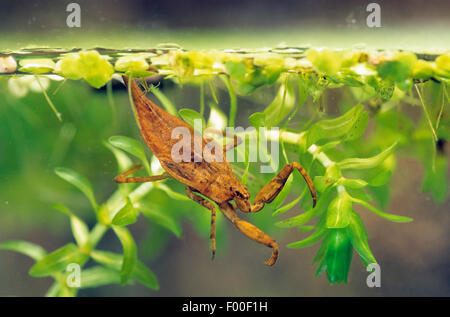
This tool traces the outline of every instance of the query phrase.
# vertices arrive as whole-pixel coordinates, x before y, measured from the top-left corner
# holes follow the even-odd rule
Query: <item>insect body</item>
[[[310,189],[314,206],[316,202],[316,193],[311,179],[303,167],[295,162],[287,165],[257,194],[254,205],[250,203],[250,195],[247,188],[233,174],[230,163],[226,159],[225,152],[239,144],[239,140],[236,136],[233,144],[221,147],[223,160],[219,161],[205,158],[203,151],[204,147],[214,141],[204,136],[200,140],[202,147],[194,147],[195,137],[191,141],[191,161],[176,162],[172,156],[173,147],[180,140],[172,136],[173,129],[181,127],[188,130],[191,135],[195,135],[193,128],[182,120],[168,113],[149,100],[134,81],[129,82],[128,78],[124,76],[125,85],[131,85],[131,91],[141,134],[146,143],[160,162],[165,171],[162,175],[142,177],[128,177],[140,168],[136,167],[116,177],[115,181],[119,183],[131,183],[155,181],[170,177],[174,178],[186,185],[186,193],[190,198],[211,211],[211,235],[213,258],[215,253],[215,224],[216,210],[213,204],[199,195],[199,193],[216,202],[224,216],[248,238],[272,248],[272,256],[265,264],[270,266],[276,263],[278,255],[278,246],[275,240],[250,223],[241,219],[237,215],[235,206],[230,202],[234,201],[237,208],[243,212],[258,212],[263,208],[265,203],[270,203],[280,192],[293,169],[298,169]]]

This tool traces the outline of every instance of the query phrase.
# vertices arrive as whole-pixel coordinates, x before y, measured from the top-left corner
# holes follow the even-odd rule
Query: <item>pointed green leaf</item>
[[[278,124],[289,114],[295,105],[295,95],[293,90],[288,81],[286,80],[280,87],[277,94],[275,98],[269,106],[264,110],[265,118],[265,126],[270,127],[276,126]]]
[[[176,237],[180,238],[182,233],[181,226],[173,219],[166,214],[161,211],[157,206],[149,206],[140,204],[139,207],[143,215],[152,221],[164,227],[174,233]]]
[[[287,247],[290,248],[301,248],[313,245],[319,241],[324,237],[326,233],[326,229],[317,229],[315,232],[303,240],[288,244]]]
[[[358,214],[353,211],[351,214],[349,226],[347,228],[350,238],[352,244],[355,249],[358,253],[361,259],[366,266],[372,263],[377,263],[370,249],[367,241],[368,237],[363,223]]]
[[[349,224],[352,207],[352,201],[350,196],[344,191],[338,194],[338,196],[334,199],[332,201],[328,207],[326,221],[326,228],[345,228]]]
[[[250,115],[250,117],[248,119],[250,123],[253,127],[258,130],[261,127],[265,127],[266,115],[262,112],[257,112]]]
[[[297,198],[293,201],[277,209],[273,212],[273,216],[276,216],[281,214],[289,210],[295,206],[303,197],[306,192],[306,191],[303,193]]]
[[[79,189],[89,200],[94,209],[97,210],[98,206],[93,191],[92,186],[88,179],[71,169],[61,167],[55,168],[55,173],[61,178],[68,182]]]
[[[369,158],[351,158],[343,160],[337,163],[341,169],[366,169],[373,168],[379,165],[388,157],[392,154],[398,142],[396,142],[385,150],[377,155]]]
[[[178,115],[178,113],[175,106],[172,103],[158,88],[152,85],[151,87],[150,85],[150,91],[156,96],[163,106],[168,113],[172,115],[177,117]]]
[[[368,185],[369,184],[365,181],[361,179],[350,179],[344,178],[339,181],[343,186],[356,189],[362,188]]]
[[[341,116],[337,118],[327,120],[323,120],[316,123],[307,131],[307,147],[308,147],[320,140],[325,138],[348,137],[350,132],[352,133],[351,137],[355,138],[361,135],[364,130],[367,123],[366,115],[363,108],[362,104],[354,107]]]
[[[153,272],[148,269],[141,261],[137,261],[131,276],[133,279],[146,286],[152,289],[159,289],[159,287],[157,279]],[[120,271],[122,266],[122,261],[123,257],[120,255],[105,251],[95,250],[91,252],[91,257],[97,262],[115,270]]]
[[[80,286],[82,289],[96,287],[113,284],[120,284],[120,272],[112,269],[100,266],[95,266],[87,269],[83,269],[81,272]]]
[[[23,254],[28,256],[36,261],[38,261],[44,257],[45,257],[47,253],[46,252],[41,246],[25,241],[15,240],[10,241],[1,242],[0,245],[0,250],[6,250],[15,251]]]
[[[128,170],[132,165],[132,160],[123,151],[118,149],[119,148],[113,147],[110,143],[106,142],[102,142],[113,154],[116,160],[118,167],[118,173],[122,173]]]
[[[169,197],[176,200],[189,201],[190,201],[190,198],[189,198],[184,194],[179,193],[173,190],[168,186],[167,185],[162,183],[158,183],[156,187],[159,189],[163,190]]]
[[[140,159],[144,166],[146,171],[150,174],[150,166],[148,161],[143,147],[141,143],[134,139],[128,137],[122,136],[113,136],[109,138],[109,143],[113,146],[130,154],[131,154]]]
[[[123,251],[123,260],[121,270],[121,285],[125,284],[129,279],[135,267],[137,260],[137,248],[133,238],[129,231],[125,227],[112,226],[113,229],[120,241],[122,245]]]
[[[81,265],[88,259],[88,256],[80,251],[78,247],[74,243],[70,243],[66,245],[47,255],[41,259],[35,264],[32,267],[29,272],[30,275],[36,277],[41,277],[50,275],[54,273],[62,271],[66,269],[67,265],[74,263]]]
[[[80,218],[76,216],[65,206],[61,204],[57,203],[55,203],[52,207],[66,214],[70,217],[72,233],[76,241],[78,246],[83,247],[85,246],[88,241],[89,234],[89,230],[87,226]]]
[[[200,132],[203,132],[206,125],[205,120],[201,114],[194,110],[185,108],[186,109],[183,109],[179,110],[179,114],[183,120],[196,130]],[[201,127],[200,125],[201,122]]]
[[[311,220],[312,218],[316,213],[316,208],[312,208],[302,214],[295,216],[291,218],[280,221],[274,224],[277,226],[281,228],[288,228],[296,226],[299,226],[304,224]]]
[[[298,229],[300,232],[309,232],[315,229],[315,226],[311,225],[303,225],[305,226],[299,226]]]
[[[114,225],[119,226],[126,226],[132,224],[136,222],[139,215],[139,210],[135,208],[128,197],[127,196],[127,201],[126,203],[114,216],[111,223]]]
[[[405,223],[406,222],[411,222],[413,219],[409,217],[401,216],[393,214],[386,213],[378,209],[364,201],[353,197],[352,196],[352,200],[357,203],[360,204],[374,213],[378,215],[383,218],[384,218],[393,222]]]

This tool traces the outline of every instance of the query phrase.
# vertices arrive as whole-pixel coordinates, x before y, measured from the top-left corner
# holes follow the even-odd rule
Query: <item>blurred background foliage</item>
[[[392,121],[417,134],[405,143],[395,161],[395,172],[388,184],[370,189],[381,207],[414,218],[414,222],[404,225],[393,224],[359,209],[370,236],[370,245],[382,268],[382,289],[368,289],[365,283],[368,273],[361,264],[352,265],[349,275],[349,284],[330,287],[325,277],[314,278],[315,267],[311,265],[317,246],[299,251],[285,248],[286,244],[300,239],[298,229],[283,230],[274,226],[270,205],[259,214],[243,216],[277,239],[281,246],[280,262],[272,269],[262,265],[268,250],[248,240],[219,217],[217,259],[211,263],[208,242],[210,216],[208,212],[192,202],[173,199],[157,188],[145,200],[181,224],[182,231],[180,240],[168,229],[141,216],[130,228],[138,247],[139,259],[151,268],[159,278],[160,289],[157,293],[139,285],[122,288],[116,285],[81,291],[79,295],[222,296],[420,295],[450,295],[448,212],[448,142],[441,142],[437,161],[432,159],[433,147],[418,98],[402,96],[393,102],[391,110],[378,114],[377,105],[365,100],[365,105],[371,116],[366,137],[340,149],[349,156],[377,151],[392,143]],[[376,48],[448,49],[448,30],[445,26],[449,3],[436,1],[425,4],[414,1],[405,6],[381,0],[385,28],[371,32],[364,28],[365,6],[354,0],[343,6],[327,1],[302,1],[283,6],[263,1],[258,7],[245,1],[216,4],[215,10],[190,2],[143,1],[130,5],[120,2],[91,4],[79,1],[87,14],[82,30],[66,30],[65,17],[65,6],[44,1],[21,3],[1,2],[2,28],[1,49],[17,49],[25,46],[148,47],[160,42],[176,42],[187,48],[214,48],[275,46],[281,42],[350,47],[359,41]],[[0,76],[0,180],[0,241],[15,239],[31,241],[51,251],[73,240],[67,216],[55,211],[52,206],[56,201],[65,204],[91,227],[97,221],[88,200],[78,191],[55,175],[54,168],[60,166],[71,168],[91,180],[97,201],[102,202],[117,188],[112,178],[117,174],[117,165],[111,152],[104,144],[112,135],[139,136],[125,90],[118,85],[114,87],[113,98],[107,98],[106,89],[96,90],[81,82],[67,81],[51,99],[63,115],[63,123],[57,121],[41,93],[30,91],[22,98],[14,97],[8,89],[7,78]],[[51,285],[50,278],[37,279],[27,276],[33,261],[21,255],[3,250],[0,254],[0,295],[42,295]],[[291,121],[290,128],[302,129],[314,119],[338,116],[354,105],[355,88],[328,89],[319,107],[311,99]],[[263,88],[252,95],[238,98],[238,113],[236,125],[247,127],[249,115],[264,110],[277,93],[277,86]],[[187,84],[180,88],[169,81],[163,81],[160,88],[178,109],[185,108],[200,110],[200,90],[197,85]],[[434,116],[439,110],[435,84],[428,82],[424,95]],[[108,231],[99,248],[120,253],[121,247],[113,233]],[[252,164],[249,179],[252,197],[269,177],[252,176],[257,167]],[[228,91],[217,81],[217,97],[224,114],[229,112]],[[288,199],[293,200],[301,193],[303,184],[297,180]],[[169,179],[166,185],[183,194],[183,186]],[[48,93],[54,91],[60,83],[51,81]],[[334,158],[343,157],[339,150],[328,154]],[[441,125],[449,127],[447,113]],[[430,173],[434,161],[439,173]],[[237,165],[236,174],[242,173],[244,166]],[[127,26],[120,31],[113,28],[121,24]],[[277,25],[277,29],[267,29],[268,24]],[[297,207],[286,215],[298,214]],[[403,137],[401,129],[396,137]]]

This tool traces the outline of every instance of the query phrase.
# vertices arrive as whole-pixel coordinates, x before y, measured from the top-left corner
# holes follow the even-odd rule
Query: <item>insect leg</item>
[[[239,229],[244,235],[253,240],[257,242],[265,245],[272,248],[272,253],[271,257],[268,261],[264,262],[266,265],[271,266],[275,264],[277,260],[278,256],[278,246],[275,240],[258,228],[252,224],[239,218],[236,213],[236,211],[230,203],[226,202],[222,204],[221,203],[220,208],[225,217],[231,221],[235,227]]]
[[[166,172],[160,175],[149,176],[141,177],[128,177],[128,175],[130,175],[134,173],[139,170],[142,166],[140,165],[135,165],[129,170],[119,175],[114,178],[115,182],[120,183],[140,183],[156,181],[168,178],[170,175]]]
[[[242,200],[237,197],[235,199],[237,205],[240,210],[244,212],[255,212],[259,211],[263,208],[264,204],[272,202],[275,198],[280,192],[284,186],[288,178],[295,168],[297,169],[303,177],[311,193],[313,201],[313,208],[315,205],[317,200],[317,196],[315,188],[313,182],[310,177],[306,171],[300,164],[296,162],[291,163],[286,165],[269,183],[264,186],[256,196],[254,205],[251,205]]]
[[[200,196],[195,194],[193,190],[189,187],[186,187],[186,190],[187,196],[199,204],[208,209],[211,211],[211,231],[210,235],[212,251],[212,259],[214,259],[216,250],[216,243],[215,239],[216,235],[216,210],[214,205],[209,201]]]

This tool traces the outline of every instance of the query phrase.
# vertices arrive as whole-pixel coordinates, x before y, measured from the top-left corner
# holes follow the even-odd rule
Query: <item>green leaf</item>
[[[15,251],[23,254],[28,256],[36,261],[38,261],[44,257],[45,257],[47,253],[46,252],[41,246],[25,241],[15,240],[10,241],[1,242],[0,245],[0,250],[6,250]]]
[[[396,164],[395,155],[391,154],[380,164],[372,169],[371,169],[369,174],[367,178],[369,186],[376,186],[376,187],[385,185],[390,179],[394,170],[395,170]]]
[[[148,161],[143,147],[141,143],[134,139],[128,137],[122,136],[112,136],[108,140],[111,145],[130,154],[135,156],[140,159],[144,166],[146,171],[150,174],[151,172],[150,166]]]
[[[112,284],[120,284],[120,275],[119,271],[107,268],[100,266],[95,266],[87,269],[83,269],[81,272],[81,278],[80,285],[82,289],[102,286]]]
[[[315,229],[315,226],[311,225],[306,225],[298,227],[298,230],[301,232],[309,232]]]
[[[177,117],[178,115],[176,108],[168,98],[156,87],[152,85],[151,87],[150,85],[150,90],[157,98],[161,103],[167,112],[172,115]]]
[[[159,285],[156,277],[152,271],[147,268],[144,264],[138,261],[132,274],[132,277],[142,284],[148,287],[148,288],[157,290],[159,289]]]
[[[123,260],[121,270],[121,285],[127,283],[135,267],[137,260],[137,248],[133,238],[129,231],[125,227],[112,226],[113,229],[120,241],[122,245],[123,251]]]
[[[413,67],[417,60],[417,56],[413,53],[405,52],[399,52],[394,55],[393,60],[388,60],[381,63],[377,66],[377,70],[380,77],[387,80],[394,81],[398,83],[402,83],[403,82],[410,77]]]
[[[350,268],[353,251],[349,236],[345,229],[332,229],[329,233],[328,237],[327,248],[325,257],[326,261],[326,267],[328,279],[330,284],[341,283],[347,283],[348,272]]]
[[[227,61],[225,64],[226,70],[228,74],[232,77],[237,79],[240,80],[244,79],[244,77],[246,73],[246,67],[244,63],[243,62],[239,62]]]
[[[338,196],[333,199],[328,207],[327,215],[326,220],[326,228],[344,228],[348,225],[350,221],[350,217],[352,209],[352,201],[350,196],[345,192],[339,192]]]
[[[30,270],[29,274],[34,277],[41,277],[50,275],[57,272],[60,272],[66,269],[67,265],[72,263],[76,263],[81,266],[88,258],[88,256],[80,251],[80,250],[74,243],[70,243],[66,245],[47,255],[34,264]]]
[[[127,226],[136,222],[139,215],[139,210],[135,208],[129,198],[127,196],[127,201],[126,203],[114,216],[111,223],[114,225],[119,226]]]
[[[165,184],[161,183],[158,183],[156,186],[157,188],[162,190],[171,198],[176,200],[187,201],[191,201],[191,199],[184,194],[182,194],[172,190],[170,187]]]
[[[324,237],[326,233],[326,229],[317,229],[315,232],[306,238],[300,241],[288,244],[287,247],[290,248],[301,248],[313,245],[319,241]]]
[[[103,143],[113,154],[116,160],[118,167],[118,173],[122,173],[128,170],[132,165],[132,160],[121,150],[112,146],[111,144],[107,142],[103,142]]]
[[[302,225],[308,222],[316,213],[316,208],[312,208],[302,214],[295,216],[291,218],[280,221],[274,224],[277,226],[281,228],[288,228]]]
[[[369,184],[365,181],[361,179],[351,179],[343,178],[338,182],[341,184],[346,187],[357,189],[362,188],[368,185]]]
[[[63,205],[58,203],[55,203],[52,207],[66,214],[70,217],[72,233],[76,241],[78,246],[83,247],[85,246],[88,241],[89,234],[89,230],[86,224],[78,217],[71,212],[70,209]]]
[[[227,126],[227,116],[214,104],[210,102],[209,104],[208,102],[210,109],[210,115],[208,120],[207,127],[212,127],[218,130],[223,131]]]
[[[282,228],[286,228],[303,225],[313,218],[315,215],[319,214],[324,211],[328,207],[331,196],[333,191],[329,189],[322,193],[319,198],[315,207],[310,209],[304,213],[275,223],[275,225]],[[306,193],[306,186],[302,194]],[[302,196],[298,197],[301,198]]]
[[[273,216],[276,216],[281,214],[289,210],[295,206],[303,197],[306,192],[305,190],[300,196],[293,201],[277,209],[273,212]],[[280,225],[282,225],[281,223]]]
[[[206,125],[205,120],[201,114],[194,110],[185,108],[187,109],[183,109],[179,110],[179,114],[183,120],[187,123],[197,131],[199,132],[203,132]],[[200,125],[201,122],[201,127]]]
[[[361,259],[366,266],[372,263],[377,263],[376,260],[371,251],[367,241],[368,237],[363,223],[358,214],[352,211],[349,225],[347,228],[348,233],[350,237],[351,242],[353,246],[358,253]]]
[[[79,189],[89,200],[94,209],[97,210],[98,206],[94,196],[92,186],[88,179],[71,169],[60,167],[55,168],[55,172],[58,176],[71,184]]]
[[[159,287],[157,279],[153,272],[148,269],[141,261],[137,261],[135,266],[131,275],[132,278],[142,284],[152,289],[159,289]],[[120,271],[122,266],[123,257],[120,255],[105,251],[95,250],[91,252],[91,257],[97,262],[115,270]]]
[[[164,213],[156,206],[151,206],[143,205],[139,204],[139,207],[143,215],[152,221],[160,225],[169,230],[173,233],[179,238],[181,237],[182,231],[181,227],[175,220]]]
[[[147,55],[143,54],[135,55],[137,54],[131,54],[133,55],[122,56],[116,61],[115,65],[115,69],[121,72],[125,72],[128,77],[137,78],[141,78],[146,77],[152,74],[152,72],[148,71],[149,67],[150,67],[146,60]]]
[[[427,61],[421,60],[417,60],[412,70],[412,77],[415,79],[421,79],[423,80],[428,79],[434,75],[434,69],[432,63]]]
[[[261,112],[257,112],[250,115],[250,117],[248,119],[252,126],[256,128],[257,130],[261,127],[265,127],[266,116],[265,113]]]
[[[314,185],[314,186],[319,193],[324,192],[328,187],[333,185],[336,183],[337,179],[335,178],[324,176],[315,176],[313,181]]]
[[[398,142],[396,142],[385,150],[377,155],[369,158],[351,158],[343,160],[337,163],[340,169],[368,169],[376,167],[381,164],[384,160],[392,154]]]
[[[448,161],[446,155],[437,155],[433,163],[430,159],[430,163],[426,167],[425,174],[422,186],[422,190],[431,192],[434,200],[440,203],[445,202],[448,194],[448,182],[447,171]]]
[[[23,72],[37,74],[48,73],[53,72],[54,69],[56,65],[51,59],[47,58],[44,58],[40,59],[23,59],[18,63],[22,66],[19,69],[20,72]]]
[[[82,51],[78,53],[72,53],[65,56],[57,63],[57,72],[61,73],[62,76],[66,78],[75,80],[83,78],[92,86],[96,88],[99,88],[105,85],[111,78],[114,73],[114,68],[108,61],[108,57],[100,55],[97,51]]]
[[[435,61],[436,65],[436,69],[440,76],[447,77],[445,78],[450,78],[450,54],[448,53],[444,54],[443,54],[437,58],[436,59]]]
[[[349,139],[354,139],[360,136],[366,127],[367,121],[367,113],[363,111],[363,105],[359,105],[354,107],[338,118],[320,121],[314,124],[307,132],[307,147],[308,147],[322,139],[342,137],[343,136],[351,138]]]
[[[307,59],[311,62],[318,72],[324,73],[328,75],[332,75],[337,73],[341,67],[342,59],[341,53],[339,52],[327,49],[320,50],[310,49],[307,53]]]
[[[289,84],[289,80],[285,80],[283,84],[281,85],[275,98],[269,106],[264,110],[265,118],[265,127],[271,127],[275,126],[281,122],[291,111],[295,105],[295,96],[294,92],[292,88]]]
[[[412,221],[413,219],[409,217],[402,216],[386,213],[376,208],[364,201],[356,198],[352,197],[352,199],[354,202],[359,204],[365,207],[374,213],[385,219],[395,222],[403,223]]]

